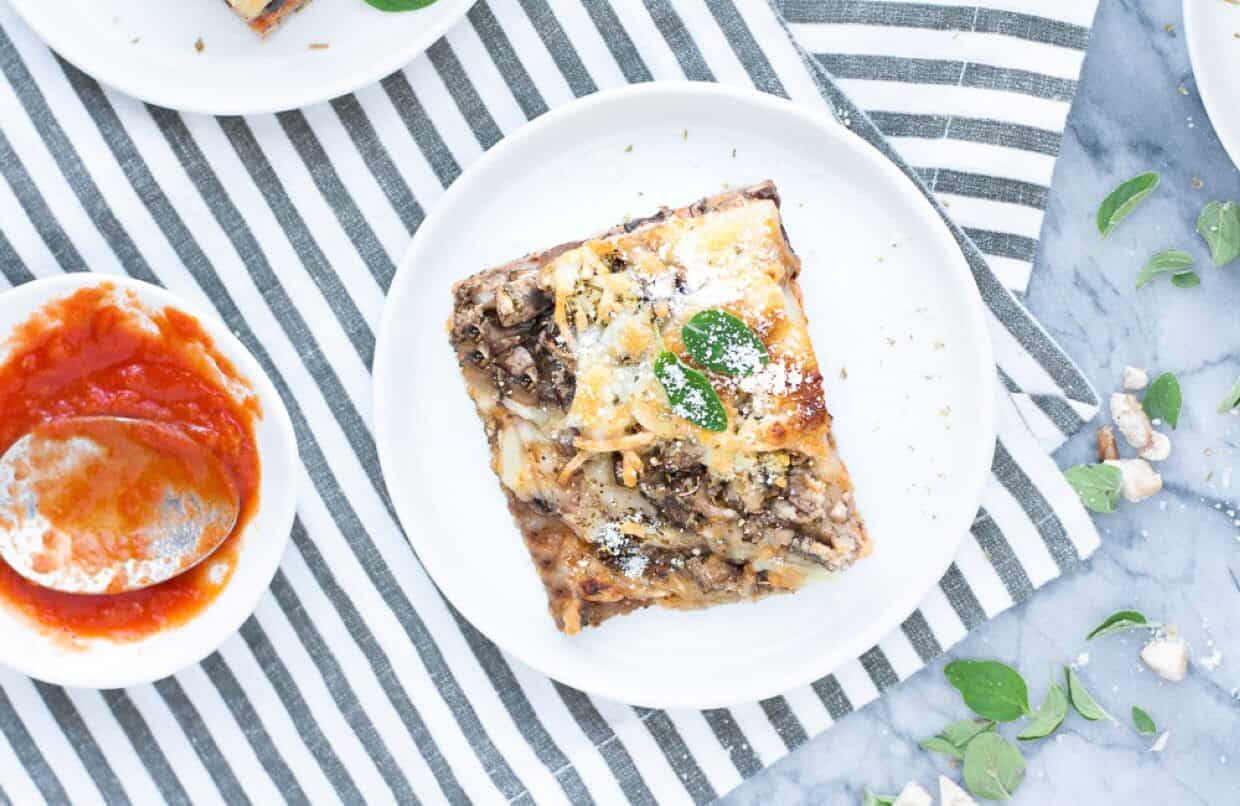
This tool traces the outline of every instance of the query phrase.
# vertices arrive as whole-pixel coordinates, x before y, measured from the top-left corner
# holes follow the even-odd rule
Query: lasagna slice
[[[835,448],[819,370],[807,330],[797,278],[801,264],[786,241],[775,186],[768,182],[624,224],[588,240],[568,243],[474,275],[456,284],[449,336],[491,447],[492,465],[547,591],[555,624],[567,634],[648,605],[691,610],[795,590],[814,578],[844,569],[871,550],[847,471]],[[726,320],[749,341],[732,344],[696,326],[702,313],[711,321]],[[704,344],[725,361],[695,362]]]
[[[265,36],[277,27],[289,16],[307,4],[310,0],[227,0],[230,6],[243,18],[248,22],[250,28],[261,36]]]

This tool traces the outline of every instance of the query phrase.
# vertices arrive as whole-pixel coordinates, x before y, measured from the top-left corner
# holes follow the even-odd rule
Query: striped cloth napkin
[[[1097,398],[1079,372],[1022,307],[1050,179],[1094,10],[1093,0],[992,0],[984,7],[931,0],[915,3],[854,0],[573,0],[484,0],[424,56],[381,83],[327,104],[273,116],[215,119],[152,108],[107,89],[57,58],[0,1],[0,278],[14,285],[67,270],[128,273],[214,307],[270,373],[294,417],[303,460],[302,495],[291,548],[271,589],[242,630],[202,664],[151,685],[106,692],[60,689],[0,670],[0,803],[374,802],[671,803],[711,801],[917,670],[976,626],[1082,562],[1098,545],[1097,533],[1046,453],[1094,416]],[[640,710],[562,687],[503,655],[442,600],[406,543],[387,503],[369,419],[374,328],[399,254],[440,195],[481,152],[546,110],[600,89],[630,82],[687,78],[754,86],[831,112],[914,176],[951,222],[989,311],[1003,393],[993,471],[976,521],[950,571],[903,626],[861,657],[812,685],[759,703],[704,712]]]

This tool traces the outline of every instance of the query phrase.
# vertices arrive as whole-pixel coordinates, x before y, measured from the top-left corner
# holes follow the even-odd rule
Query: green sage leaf
[[[682,327],[681,338],[689,355],[698,365],[729,376],[742,376],[751,374],[769,362],[769,354],[765,345],[755,332],[741,319],[723,310],[709,309],[697,313]]]
[[[1007,665],[994,661],[961,660],[946,665],[945,674],[952,685],[960,691],[967,706],[980,716],[999,722],[1008,722],[1030,713],[1027,686],[1020,674]]]
[[[1152,419],[1159,419],[1169,424],[1174,430],[1177,426],[1182,406],[1182,394],[1180,384],[1174,375],[1170,373],[1163,373],[1154,380],[1147,390],[1142,400],[1142,405],[1147,415]]]
[[[1240,256],[1240,208],[1233,202],[1212,201],[1203,208],[1198,218],[1197,227],[1198,232],[1207,243],[1211,251],[1213,263],[1216,267],[1226,265]]]
[[[1174,286],[1187,289],[1199,287],[1202,281],[1200,277],[1196,272],[1190,271],[1174,273],[1171,278],[1171,282]]]
[[[1068,707],[1068,697],[1063,688],[1052,678],[1045,698],[1036,715],[1017,737],[1021,740],[1033,740],[1045,738],[1054,732],[1061,724],[1066,716]]]
[[[1087,640],[1090,640],[1126,630],[1144,628],[1153,628],[1159,626],[1157,623],[1148,621],[1142,613],[1132,610],[1121,610],[1111,615],[1087,635]]]
[[[1086,719],[1092,721],[1103,719],[1110,719],[1110,716],[1087,691],[1077,675],[1069,666],[1065,670],[1071,703],[1077,712]]]
[[[1134,210],[1138,204],[1157,188],[1160,180],[1159,174],[1155,172],[1145,172],[1117,186],[1102,202],[1097,213],[1097,226],[1101,235],[1105,238],[1114,230],[1116,226]]]
[[[1240,407],[1240,380],[1239,378],[1220,403],[1217,409],[1218,413],[1227,413]]]
[[[675,414],[710,432],[723,432],[728,426],[727,413],[709,379],[702,373],[687,366],[671,351],[663,351],[657,358],[654,365],[654,372],[667,394],[670,406]]]
[[[1122,486],[1122,475],[1119,468],[1103,464],[1075,466],[1064,471],[1065,478],[1077,493],[1083,505],[1096,512],[1108,513],[1115,512]]]
[[[1157,253],[1150,258],[1140,272],[1136,282],[1136,288],[1141,288],[1163,274],[1186,269],[1192,266],[1194,261],[1190,254],[1182,250],[1165,250]]]
[[[1132,719],[1134,726],[1138,732],[1143,735],[1153,735],[1158,731],[1155,723],[1148,713],[1139,707],[1134,705],[1131,710]]]
[[[1020,752],[997,733],[988,732],[980,735],[970,743],[966,751],[963,767],[963,776],[966,787],[977,797],[992,800],[1008,800],[1023,780],[1025,773],[1025,762]]]

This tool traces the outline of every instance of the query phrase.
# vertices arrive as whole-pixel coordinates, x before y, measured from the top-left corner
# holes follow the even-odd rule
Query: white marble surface
[[[1171,459],[1162,466],[1167,489],[1154,499],[1097,518],[1104,545],[1082,572],[1058,581],[978,631],[936,663],[726,797],[728,806],[767,804],[859,804],[862,786],[893,794],[912,778],[933,789],[940,773],[959,779],[959,771],[916,743],[967,711],[941,672],[949,658],[995,657],[1019,668],[1031,683],[1031,698],[1040,703],[1049,673],[1089,651],[1083,677],[1118,723],[1090,723],[1072,714],[1054,740],[1022,745],[1029,771],[1014,804],[1240,804],[1240,591],[1228,573],[1240,574],[1240,420],[1215,413],[1216,404],[1240,373],[1240,262],[1217,271],[1193,228],[1201,205],[1212,199],[1240,199],[1240,176],[1215,137],[1197,95],[1181,28],[1180,0],[1103,0],[1055,177],[1037,270],[1028,297],[1028,305],[1083,369],[1104,397],[1117,387],[1125,363],[1178,374],[1186,400]],[[1085,644],[1084,634],[1109,613],[1127,606],[1180,626],[1195,651],[1187,680],[1170,684],[1155,677],[1136,659],[1144,635],[1132,633]],[[1115,184],[1143,170],[1160,170],[1163,186],[1101,246],[1093,222],[1098,202]],[[1195,255],[1204,283],[1198,290],[1178,290],[1165,281],[1136,291],[1133,280],[1148,255],[1165,248],[1185,248]],[[1171,734],[1164,753],[1150,753],[1151,739],[1134,734],[1128,715],[1133,703],[1144,707]],[[1056,457],[1063,466],[1091,460],[1092,428],[1065,446]],[[1220,649],[1222,662],[1212,671],[1199,661]]]

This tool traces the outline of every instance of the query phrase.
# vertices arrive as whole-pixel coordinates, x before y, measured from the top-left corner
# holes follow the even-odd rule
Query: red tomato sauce
[[[143,311],[132,298],[119,303],[116,288],[104,283],[51,303],[18,328],[0,350],[0,455],[29,431],[72,417],[110,415],[170,424],[217,457],[240,493],[241,514],[231,534],[212,555],[194,568],[166,582],[137,591],[96,595],[65,594],[28,581],[0,559],[0,599],[46,630],[69,639],[98,637],[130,641],[185,622],[203,610],[225,588],[237,562],[241,534],[257,508],[261,471],[254,426],[262,413],[257,399],[231,362],[221,355],[196,318],[175,309]],[[100,487],[118,484],[118,478],[99,477]],[[79,507],[72,514],[77,520],[91,516]]]

